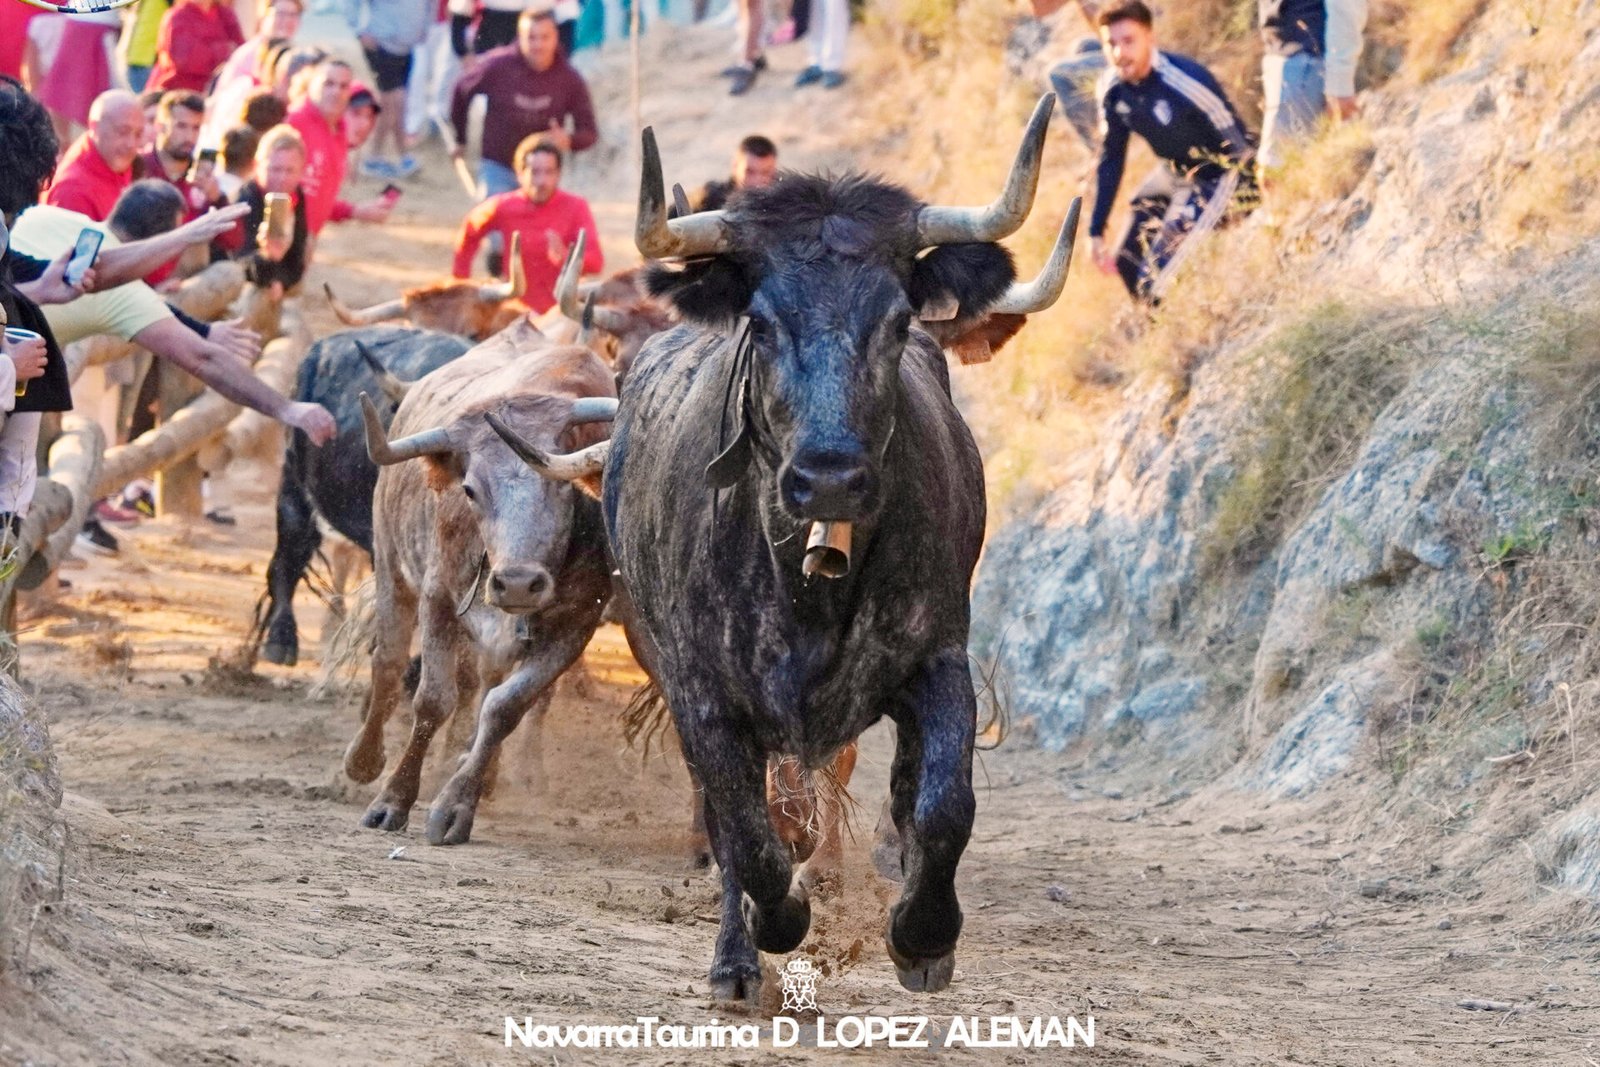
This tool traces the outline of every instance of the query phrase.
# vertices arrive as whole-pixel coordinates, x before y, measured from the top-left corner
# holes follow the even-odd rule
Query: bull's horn
[[[514,232],[510,238],[507,262],[510,274],[510,280],[480,286],[478,292],[479,298],[487,302],[498,302],[513,299],[519,299],[526,291],[526,279],[520,251],[521,237],[520,232]]]
[[[569,482],[598,474],[602,471],[609,453],[610,441],[604,441],[572,454],[555,454],[547,453],[528,442],[491,411],[484,416],[491,427],[526,464],[542,476],[555,481]]]
[[[952,243],[996,241],[1015,232],[1025,220],[1033,202],[1041,166],[1043,145],[1055,98],[1054,94],[1046,93],[1037,103],[1001,196],[985,208],[930,206],[923,207],[917,217],[918,244],[923,247]]]
[[[591,341],[594,328],[594,320],[596,296],[592,292],[585,298],[579,322],[579,329],[577,344],[587,347]]]
[[[1029,314],[1043,310],[1054,304],[1063,290],[1074,247],[1082,200],[1074,198],[1050,256],[1038,275],[1029,283],[1014,282],[1003,297],[988,309],[988,313]]]
[[[569,249],[556,283],[555,294],[562,313],[571,320],[581,323],[583,316],[580,291],[577,283],[581,272],[586,243],[586,232],[581,229]]]
[[[380,466],[390,465],[420,456],[451,450],[447,431],[442,428],[434,428],[410,435],[397,441],[389,441],[376,408],[369,395],[363,392],[360,396],[368,453],[373,462]]]
[[[354,340],[355,347],[376,379],[380,388],[393,403],[398,404],[403,400],[411,384],[400,379],[386,368],[360,340]]]
[[[729,250],[730,243],[723,211],[702,212],[671,220],[667,219],[667,203],[662,166],[652,126],[642,131],[642,167],[638,214],[636,222],[636,246],[645,257],[653,259],[715,255]]]
[[[329,302],[337,317],[348,326],[363,326],[405,316],[404,299],[396,299],[358,310],[350,308],[337,298],[329,285],[325,282],[324,290]]]
[[[569,424],[614,421],[620,404],[617,399],[612,397],[583,397],[576,400],[568,420]]]

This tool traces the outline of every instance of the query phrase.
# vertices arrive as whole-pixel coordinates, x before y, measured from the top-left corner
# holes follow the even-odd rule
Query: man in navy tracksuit
[[[1098,17],[1103,46],[1113,65],[1100,82],[1103,142],[1097,167],[1096,198],[1089,229],[1095,262],[1106,272],[1117,271],[1134,298],[1157,303],[1196,238],[1218,225],[1242,186],[1254,192],[1249,173],[1254,149],[1236,112],[1213,75],[1193,59],[1155,49],[1152,12],[1139,0],[1109,4]],[[1165,163],[1143,183],[1133,199],[1133,219],[1120,248],[1112,252],[1103,236],[1123,174],[1129,136],[1138,133]]]

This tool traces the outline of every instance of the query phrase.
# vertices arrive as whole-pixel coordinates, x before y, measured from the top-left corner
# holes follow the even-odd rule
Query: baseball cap
[[[352,83],[348,107],[352,108],[361,107],[371,107],[375,113],[380,113],[382,108],[375,93],[363,83],[358,81]]]

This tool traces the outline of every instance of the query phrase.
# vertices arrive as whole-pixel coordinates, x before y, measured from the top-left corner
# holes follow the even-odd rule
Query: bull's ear
[[[996,243],[962,243],[938,246],[915,261],[908,286],[908,298],[920,317],[928,321],[945,321],[956,318],[957,314],[970,315],[977,314],[1004,295],[1015,278],[1015,269],[1010,252]]]
[[[656,262],[647,269],[645,284],[651,296],[667,299],[684,318],[703,324],[715,325],[727,322],[745,312],[755,292],[756,280],[730,256],[716,256],[690,261],[678,267]]]
[[[995,313],[980,318],[949,324],[942,337],[935,333],[942,346],[957,356],[963,364],[986,363],[995,352],[1019,332],[1026,321],[1025,314]]]

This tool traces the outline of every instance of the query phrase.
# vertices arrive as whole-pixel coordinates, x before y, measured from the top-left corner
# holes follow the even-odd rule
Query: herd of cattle
[[[343,765],[351,779],[370,783],[385,771],[384,724],[403,695],[411,692],[412,732],[362,822],[389,831],[406,826],[431,738],[450,715],[476,707],[476,729],[457,770],[433,800],[425,829],[432,844],[466,843],[496,750],[529,711],[542,720],[556,679],[578,660],[604,615],[617,620],[672,716],[723,885],[721,923],[710,974],[715,997],[752,1000],[759,992],[758,952],[792,952],[809,929],[809,891],[837,857],[837,809],[816,818],[809,772],[824,768],[848,782],[859,734],[884,716],[897,726],[889,804],[903,890],[887,921],[886,948],[906,989],[935,991],[950,983],[961,920],[953,879],[972,827],[975,696],[968,664],[969,584],[984,534],[986,494],[978,449],[952,401],[945,351],[980,360],[1060,295],[1079,214],[1074,202],[1049,260],[1035,281],[1018,284],[1009,253],[996,242],[1019,228],[1032,206],[1053,97],[1039,101],[1002,195],[985,209],[936,207],[873,178],[792,176],[713,211],[669,219],[660,158],[646,129],[636,242],[648,265],[585,288],[576,283],[581,244],[567,261],[553,312],[536,318],[519,302],[520,283],[433,285],[364,311],[333,305],[351,329],[318,342],[301,368],[297,399],[322,403],[337,416],[340,436],[319,450],[297,435],[285,457],[263,655],[293,665],[299,648],[291,603],[327,525],[372,555],[375,597],[370,698]],[[794,818],[795,797],[814,809]]]

